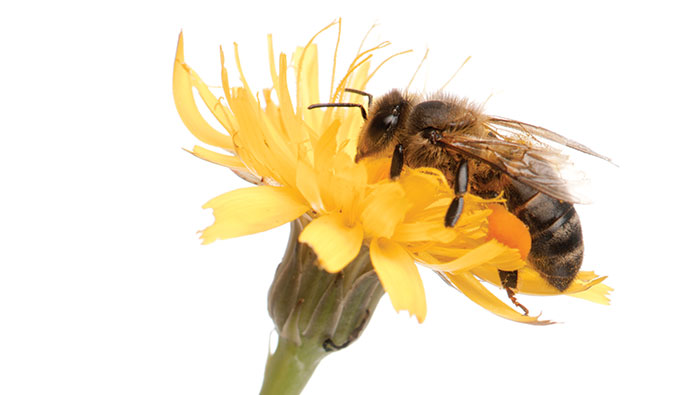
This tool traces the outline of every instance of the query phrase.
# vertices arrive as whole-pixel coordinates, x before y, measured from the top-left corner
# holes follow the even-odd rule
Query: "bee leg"
[[[454,190],[455,196],[448,209],[445,218],[445,227],[454,227],[459,219],[462,213],[464,205],[463,195],[467,192],[469,174],[468,173],[468,165],[466,160],[462,160],[458,166],[454,184]]]
[[[394,151],[391,164],[390,171],[390,176],[392,180],[398,178],[401,173],[404,163],[404,148],[401,144],[397,144]]]
[[[461,215],[463,209],[464,203],[463,196],[458,196],[453,199],[447,211],[444,222],[445,227],[454,227]]]
[[[502,285],[505,289],[509,298],[514,305],[522,309],[525,315],[529,315],[529,310],[524,306],[517,301],[513,288],[517,287],[518,275],[518,271],[508,271],[498,270],[500,280]]]
[[[529,311],[525,306],[518,302],[518,301],[515,296],[515,292],[509,287],[505,287],[506,291],[509,298],[513,304],[523,310],[525,316],[529,315]]]

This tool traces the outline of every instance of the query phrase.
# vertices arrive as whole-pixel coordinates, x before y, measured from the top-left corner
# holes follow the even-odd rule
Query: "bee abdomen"
[[[546,281],[561,291],[565,290],[574,279],[582,264],[583,254],[583,242],[581,226],[578,216],[572,204],[558,200],[514,181],[507,189],[509,210],[528,226],[532,240],[532,244],[528,260]]]
[[[565,203],[569,207],[558,219],[544,230],[531,229],[532,247],[528,259],[538,272],[551,284],[561,291],[565,290],[573,280],[581,267],[583,258],[583,243],[581,227],[577,213],[571,204]]]

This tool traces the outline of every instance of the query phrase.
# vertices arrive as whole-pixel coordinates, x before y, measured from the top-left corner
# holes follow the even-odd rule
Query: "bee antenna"
[[[367,92],[360,90],[352,88],[345,88],[344,91],[361,95],[368,97],[368,103],[366,107],[371,108],[372,101],[373,99],[373,95]]]
[[[326,107],[356,107],[360,109],[362,117],[366,122],[367,118],[367,112],[362,104],[354,103],[316,103],[318,104],[313,104],[307,107],[309,109],[319,108]]]

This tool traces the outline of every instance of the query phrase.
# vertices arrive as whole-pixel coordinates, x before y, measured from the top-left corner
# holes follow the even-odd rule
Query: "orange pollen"
[[[531,248],[531,237],[528,227],[513,214],[508,211],[504,206],[496,204],[492,204],[487,207],[493,211],[488,218],[488,228],[487,240],[495,239],[510,248],[519,249],[522,259],[526,259]]]

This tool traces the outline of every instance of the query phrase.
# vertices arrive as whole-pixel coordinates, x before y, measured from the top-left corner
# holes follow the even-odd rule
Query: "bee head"
[[[370,156],[379,156],[392,150],[398,139],[399,132],[404,127],[410,111],[410,99],[401,94],[398,90],[393,90],[376,100],[376,101],[369,110],[369,115],[363,126],[359,136],[357,152],[355,159],[356,162],[365,157]]]

